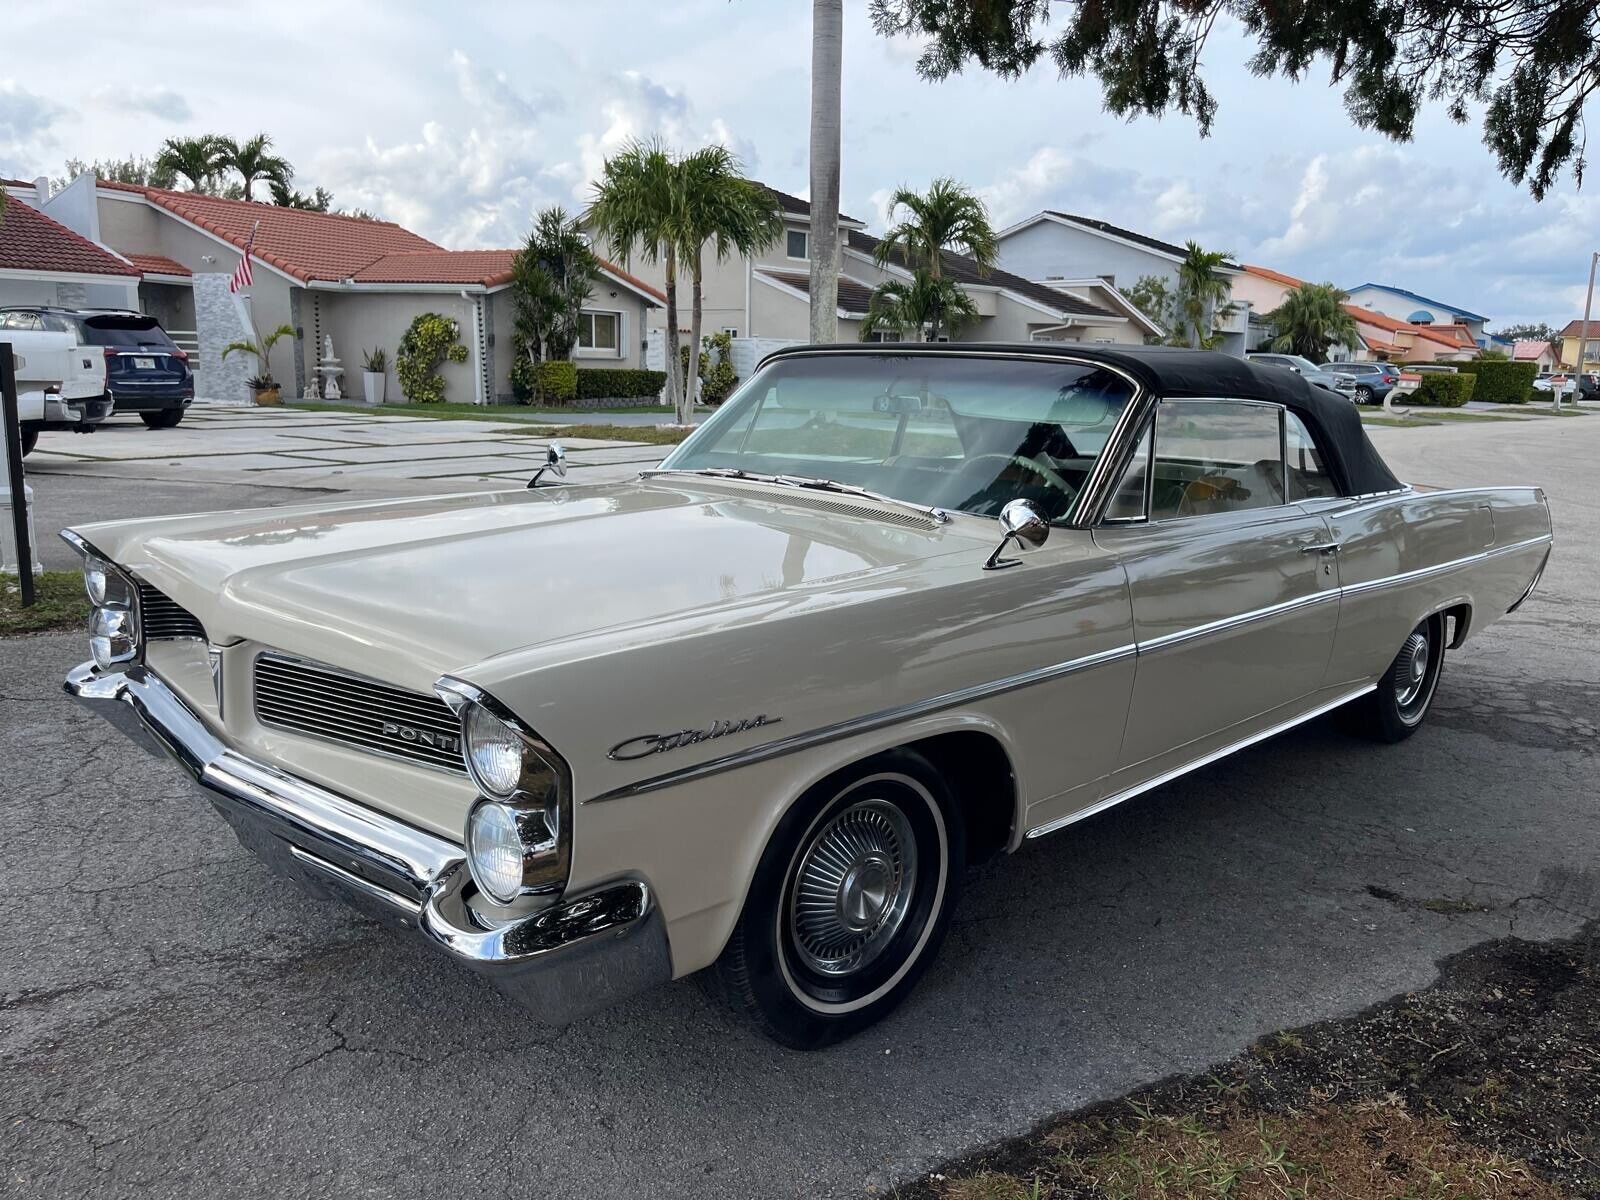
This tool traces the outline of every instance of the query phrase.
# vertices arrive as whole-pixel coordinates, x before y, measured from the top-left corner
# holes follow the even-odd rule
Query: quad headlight
[[[436,688],[456,712],[460,721],[463,753],[470,774],[482,794],[469,811],[464,836],[467,866],[480,891],[498,904],[510,904],[525,896],[559,891],[565,885],[570,863],[571,786],[568,765],[542,740],[495,701],[471,685],[445,677]]]
[[[93,607],[90,622],[90,650],[97,667],[104,671],[116,669],[135,660],[140,652],[139,619],[136,588],[131,578],[117,567],[97,554],[84,543],[68,538],[69,542],[82,553],[85,591]]]

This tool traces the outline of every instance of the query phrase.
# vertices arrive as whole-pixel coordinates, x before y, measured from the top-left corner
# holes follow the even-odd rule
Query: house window
[[[721,332],[728,335],[731,338],[739,338],[739,331],[737,327],[722,327]]]
[[[806,230],[787,230],[786,243],[786,254],[789,259],[806,259],[808,255],[808,235]]]
[[[622,314],[617,312],[582,311],[578,319],[579,347],[580,351],[596,354],[620,355]]]

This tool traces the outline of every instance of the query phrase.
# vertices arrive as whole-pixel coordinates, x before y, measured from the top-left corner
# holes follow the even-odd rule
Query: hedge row
[[[666,372],[638,369],[600,368],[580,368],[577,372],[576,399],[636,398],[656,400],[666,384]]]
[[[1463,406],[1472,398],[1477,380],[1472,373],[1437,373],[1429,372],[1423,374],[1418,389],[1405,399],[1403,403],[1421,406],[1453,408]]]
[[[1533,383],[1538,373],[1537,363],[1490,359],[1482,359],[1453,364],[1459,373],[1476,376],[1476,385],[1471,398],[1481,401],[1512,404],[1523,404],[1531,400]]]

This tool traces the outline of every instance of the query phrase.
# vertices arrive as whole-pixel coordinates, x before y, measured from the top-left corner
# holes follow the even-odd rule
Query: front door
[[[1107,794],[1182,767],[1298,711],[1322,687],[1338,621],[1338,579],[1325,520],[1292,502],[1303,482],[1293,464],[1285,472],[1286,411],[1279,405],[1230,400],[1163,400],[1157,410],[1152,439],[1129,469],[1143,488],[1145,514],[1131,519],[1124,508],[1096,532],[1096,541],[1116,553],[1127,571],[1138,649],[1133,696],[1116,773]]]

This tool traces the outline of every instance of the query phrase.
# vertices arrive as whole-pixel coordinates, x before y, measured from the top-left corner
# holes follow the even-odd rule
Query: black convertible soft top
[[[1343,495],[1362,495],[1394,490],[1402,487],[1364,433],[1356,405],[1337,393],[1311,384],[1289,369],[1259,365],[1218,352],[1159,346],[1114,346],[1067,343],[863,343],[791,348],[776,352],[779,357],[822,348],[831,352],[944,354],[999,353],[1020,357],[1058,357],[1063,355],[1116,367],[1138,380],[1145,388],[1159,396],[1251,399],[1281,404],[1297,414],[1311,430]]]

